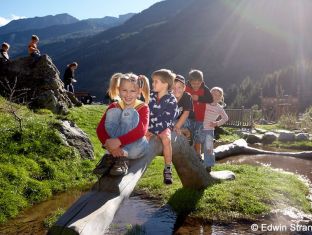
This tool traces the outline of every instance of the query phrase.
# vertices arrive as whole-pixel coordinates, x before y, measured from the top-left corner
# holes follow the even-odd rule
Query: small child
[[[74,93],[74,88],[73,83],[76,82],[75,77],[75,73],[74,73],[78,66],[78,64],[77,62],[73,62],[70,64],[68,64],[66,69],[64,73],[63,79],[65,88],[68,91]]]
[[[174,96],[171,91],[174,81],[175,75],[172,71],[165,69],[155,71],[152,75],[153,84],[153,92],[151,92],[151,97],[149,105],[150,111],[150,122],[148,136],[157,135],[161,140],[163,147],[163,152],[165,164],[163,175],[165,184],[172,184],[172,157],[171,134],[171,130],[173,126],[173,122],[176,117],[178,112],[177,107],[177,102]]]
[[[95,174],[100,175],[107,173],[118,176],[127,174],[128,168],[128,159],[135,159],[143,157],[148,143],[145,136],[148,129],[149,113],[149,108],[147,104],[149,101],[149,92],[150,88],[148,79],[144,76],[139,76],[129,73],[118,76],[113,76],[111,79],[108,91],[111,98],[120,100],[110,104],[103,116],[97,128],[97,135],[107,152],[97,166],[93,171]],[[138,99],[141,95],[142,94],[145,100],[145,103]]]
[[[0,51],[0,60],[1,64],[7,64],[5,63],[9,62],[9,55],[8,53],[10,46],[8,43],[4,42],[3,41]]]
[[[194,145],[195,149],[201,160],[201,144],[199,139],[201,131],[203,127],[203,123],[206,105],[208,103],[212,103],[212,96],[208,87],[205,85],[202,71],[198,70],[191,70],[189,73],[189,81],[186,87],[186,92],[189,92],[192,96],[193,101],[194,113],[190,113],[190,122],[191,130],[193,137]]]
[[[213,152],[213,148],[214,132],[215,127],[223,125],[228,120],[228,116],[225,111],[223,107],[224,106],[224,102],[223,89],[219,87],[213,87],[210,91],[214,101],[210,104],[206,104],[206,108],[204,117],[203,128],[201,136],[201,142],[204,146],[204,164],[207,172],[211,172],[211,168],[215,163],[215,156]],[[222,116],[220,120],[216,121],[219,117]]]
[[[178,134],[182,134],[188,138],[191,138],[190,130],[189,129],[190,125],[188,119],[190,112],[193,112],[193,101],[191,96],[189,93],[185,92],[186,87],[185,82],[185,78],[181,75],[176,75],[176,77],[174,81],[173,93],[176,98],[178,103],[177,102],[179,113],[177,119],[175,122],[174,129]]]
[[[41,56],[40,52],[37,45],[39,42],[39,37],[36,35],[32,35],[31,38],[31,40],[28,45],[28,51],[29,55],[33,58],[35,62],[39,60]]]

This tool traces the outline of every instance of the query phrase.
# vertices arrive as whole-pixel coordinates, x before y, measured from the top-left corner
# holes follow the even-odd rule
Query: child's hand
[[[181,135],[182,133],[181,132],[181,128],[177,126],[174,126],[173,130],[178,134]]]
[[[104,146],[108,149],[116,149],[120,147],[121,143],[119,139],[117,138],[109,138],[111,139],[107,139]]]
[[[121,148],[117,148],[115,149],[110,149],[109,151],[113,156],[114,157],[123,157],[124,156],[124,152]]]
[[[209,125],[212,127],[214,127],[218,126],[216,121],[212,121],[212,123],[211,121]]]
[[[152,133],[148,131],[145,136],[148,142],[150,140],[153,135]]]

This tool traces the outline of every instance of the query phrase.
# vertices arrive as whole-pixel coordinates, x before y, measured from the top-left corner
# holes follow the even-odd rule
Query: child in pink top
[[[223,125],[228,119],[228,116],[225,111],[223,107],[220,103],[224,103],[223,89],[219,87],[213,87],[210,91],[213,98],[213,102],[209,104],[206,104],[206,106],[203,124],[203,128],[200,139],[204,146],[204,164],[208,172],[210,172],[212,167],[215,163],[215,156],[213,152],[213,148],[214,132],[215,127]],[[220,116],[222,116],[220,120],[216,121]]]

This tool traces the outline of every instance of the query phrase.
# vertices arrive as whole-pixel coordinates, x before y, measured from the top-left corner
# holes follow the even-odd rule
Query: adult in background
[[[75,77],[74,71],[77,69],[78,65],[78,63],[77,62],[73,62],[70,64],[68,64],[63,77],[64,85],[66,90],[70,92],[74,93],[74,88],[73,83],[76,82]]]

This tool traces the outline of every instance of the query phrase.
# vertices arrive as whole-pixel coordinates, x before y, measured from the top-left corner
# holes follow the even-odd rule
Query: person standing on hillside
[[[39,42],[39,37],[36,35],[32,35],[31,38],[31,40],[28,45],[28,52],[29,54],[34,60],[36,63],[41,57],[41,55],[37,45]]]
[[[199,137],[202,130],[206,105],[207,103],[211,103],[213,100],[212,96],[208,87],[205,85],[202,71],[198,70],[191,70],[189,73],[189,80],[186,87],[186,92],[188,92],[192,95],[194,111],[190,116],[190,127],[192,133],[195,150],[202,160],[201,153],[201,145]]]
[[[70,64],[68,64],[66,69],[64,73],[63,80],[65,88],[68,91],[74,93],[74,88],[73,83],[76,82],[75,75],[75,73],[74,73],[78,66],[78,64],[77,62],[73,62]]]

